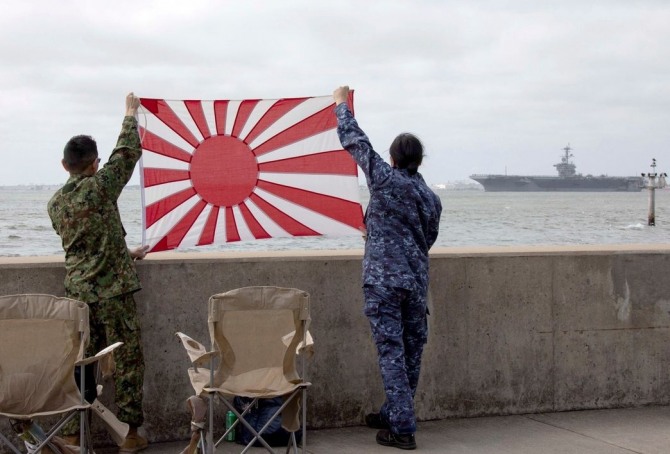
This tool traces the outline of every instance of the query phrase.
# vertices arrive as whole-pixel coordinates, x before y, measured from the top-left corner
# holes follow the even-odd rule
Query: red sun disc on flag
[[[258,164],[252,151],[245,143],[236,138],[228,136],[214,136],[206,139],[194,150],[190,168],[190,178],[194,189],[201,196],[204,201],[217,206],[231,206],[240,204],[250,196],[256,185],[259,173]],[[223,155],[222,150],[225,150],[225,158]],[[225,185],[226,190],[220,190]]]
[[[178,248],[279,237],[327,235],[358,235],[362,220],[356,164],[339,142],[335,129],[337,124],[331,96],[269,100],[176,101],[141,98],[140,129],[143,152],[141,163],[143,214],[143,243],[151,246],[151,252]]]

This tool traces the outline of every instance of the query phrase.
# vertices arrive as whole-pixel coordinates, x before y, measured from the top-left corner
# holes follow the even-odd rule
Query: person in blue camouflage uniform
[[[366,240],[363,267],[364,312],[368,319],[378,352],[379,363],[386,399],[379,412],[366,415],[366,424],[380,430],[375,438],[379,444],[405,449],[415,449],[416,420],[414,410],[414,397],[419,378],[422,351],[427,339],[427,302],[429,271],[429,250],[437,238],[442,207],[439,197],[431,191],[418,171],[423,157],[423,146],[415,136],[405,133],[396,137],[390,148],[391,164],[387,163],[374,150],[368,138],[359,126],[347,104],[350,89],[345,86],[334,90],[335,112],[338,123],[337,132],[342,145],[352,156],[364,173],[370,193],[370,199],[365,215]]]
[[[143,259],[148,248],[141,247],[131,251],[126,247],[125,234],[116,202],[130,179],[136,164],[142,155],[136,117],[140,99],[131,93],[126,98],[126,114],[117,143],[107,163],[99,170],[98,146],[90,136],[79,135],[71,138],[65,146],[62,164],[71,175],[64,186],[56,192],[48,203],[48,212],[54,229],[61,239],[65,255],[65,290],[68,297],[88,303],[90,311],[90,342],[87,353],[92,354],[109,345],[119,341],[124,343],[115,353],[115,402],[118,408],[118,419],[129,424],[131,429],[119,452],[128,454],[147,447],[147,440],[137,434],[137,428],[143,424],[142,402],[144,367],[139,320],[133,294],[141,288],[133,259]],[[77,444],[78,420],[75,420],[62,431],[69,442]]]

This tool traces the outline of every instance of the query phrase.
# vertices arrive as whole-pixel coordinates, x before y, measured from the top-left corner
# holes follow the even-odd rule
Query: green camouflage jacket
[[[48,204],[48,211],[54,229],[61,238],[65,256],[66,275],[65,288],[68,296],[89,303],[135,291],[141,288],[134,264],[129,254],[125,240],[125,233],[118,210],[117,201],[124,187],[131,177],[135,166],[141,156],[141,146],[135,117],[126,116],[124,120],[117,144],[106,164],[93,176],[71,175],[65,185],[55,193]]]

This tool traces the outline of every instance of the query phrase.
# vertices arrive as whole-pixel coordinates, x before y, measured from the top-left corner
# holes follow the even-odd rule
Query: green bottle
[[[225,421],[226,426],[226,430],[227,430],[236,422],[237,418],[235,414],[231,411],[227,411]],[[225,439],[227,441],[234,441],[235,439],[235,430],[232,430],[226,434]]]

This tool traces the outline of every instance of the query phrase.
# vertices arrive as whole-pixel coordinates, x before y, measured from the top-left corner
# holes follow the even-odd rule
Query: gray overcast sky
[[[174,99],[234,99],[330,95],[336,86],[347,84],[356,90],[355,107],[357,118],[379,153],[384,153],[397,132],[412,131],[424,140],[427,156],[421,170],[429,183],[466,180],[471,173],[556,174],[553,167],[567,142],[572,145],[578,172],[589,174],[632,175],[648,171],[651,158],[657,158],[660,171],[670,171],[670,3],[666,0],[455,0],[316,1],[300,0],[264,1],[164,0],[138,1],[0,0],[0,132],[1,148],[0,185],[63,183],[67,176],[60,164],[63,144],[74,134],[85,133],[96,137],[104,161],[114,145],[121,123],[125,93],[132,91],[141,96]]]

